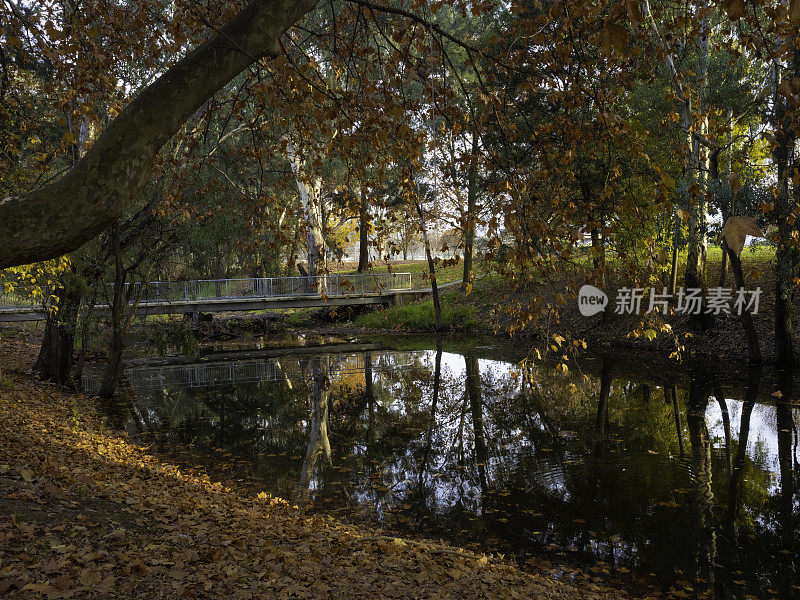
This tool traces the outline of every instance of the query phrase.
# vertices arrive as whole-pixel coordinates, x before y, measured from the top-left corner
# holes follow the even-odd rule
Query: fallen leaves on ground
[[[121,434],[105,432],[89,398],[62,392],[18,373],[6,391],[0,392],[0,513],[9,516],[0,520],[0,593],[5,597],[60,598],[428,598],[491,599],[514,598],[624,598],[627,594],[595,585],[573,585],[522,571],[508,563],[439,543],[387,538],[365,528],[346,526],[329,517],[309,516],[264,493],[250,498],[199,475],[162,463]]]

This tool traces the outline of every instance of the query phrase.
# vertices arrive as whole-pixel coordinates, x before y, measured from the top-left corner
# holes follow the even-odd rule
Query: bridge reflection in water
[[[133,397],[143,396],[156,390],[211,387],[240,384],[297,380],[313,376],[305,362],[296,355],[292,356],[256,358],[245,360],[204,361],[190,364],[143,366],[124,369],[122,391]],[[415,364],[418,359],[413,353],[405,352],[383,351],[376,353],[367,350],[360,352],[315,354],[315,367],[332,379],[339,376],[365,374],[368,368],[374,373],[385,371],[395,371]],[[102,380],[102,373],[84,374],[83,383],[85,394],[96,395],[99,391]],[[380,346],[375,344],[375,350],[380,350]]]
[[[151,451],[190,468],[202,467],[213,479],[253,494],[265,491],[316,511],[376,524],[388,532],[420,534],[484,551],[498,552],[553,570],[554,576],[595,579],[608,571],[655,597],[756,598],[797,599],[800,513],[799,411],[790,374],[764,367],[725,377],[700,365],[688,368],[631,357],[582,357],[565,373],[546,363],[520,365],[516,348],[473,346],[462,340],[436,344],[434,340],[382,339],[408,350],[332,347],[274,348],[224,365],[219,356],[198,365],[149,365],[127,369],[133,397],[99,409],[130,434],[145,441]],[[556,555],[569,563],[587,567],[570,572],[551,563]]]

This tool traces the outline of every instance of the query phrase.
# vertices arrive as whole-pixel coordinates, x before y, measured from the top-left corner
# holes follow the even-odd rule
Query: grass
[[[481,329],[495,329],[493,319],[499,305],[510,301],[509,296],[524,305],[529,294],[535,293],[538,288],[535,270],[531,270],[529,283],[515,292],[516,282],[505,276],[494,274],[476,279],[471,294],[466,295],[460,286],[442,290],[443,324],[445,328],[466,331]],[[433,303],[428,299],[412,304],[393,307],[359,316],[353,321],[356,325],[378,329],[405,329],[427,331],[433,328]],[[763,246],[749,246],[744,249],[741,256],[746,285],[768,286],[772,279],[775,256],[774,248]],[[707,283],[709,287],[718,287],[722,254],[720,246],[710,245],[707,254]],[[405,263],[392,263],[392,272],[410,271],[420,273],[427,269],[425,261],[409,261]],[[439,277],[441,283],[449,275],[460,279],[462,265],[458,264],[441,270]],[[678,286],[683,285],[687,253],[683,252],[678,256]],[[614,270],[620,267],[617,257],[610,255],[607,261],[610,269]],[[723,287],[735,287],[733,275],[728,267],[727,279]],[[387,265],[379,265],[375,268],[387,271]],[[622,284],[622,281],[614,281],[613,285]]]
[[[775,265],[775,249],[769,246],[761,245],[751,245],[744,248],[740,256],[746,280],[750,274],[752,279],[770,279]],[[706,263],[707,283],[708,287],[716,287],[719,281],[722,258],[722,248],[714,243],[708,246]],[[687,255],[685,250],[678,254],[677,273],[678,286],[683,280],[685,275]],[[614,253],[608,252],[606,261],[607,267],[612,270],[618,270],[622,265],[618,257]],[[579,263],[585,267],[589,267],[590,261],[588,255],[581,257]],[[728,264],[728,272],[727,286],[733,285],[733,277]],[[669,262],[665,267],[669,269]]]
[[[367,272],[376,274],[389,272],[398,273],[410,273],[415,276],[413,279],[414,285],[423,285],[422,277],[427,275],[429,271],[427,260],[409,260],[407,261],[374,261],[371,267]],[[443,260],[439,260],[436,265],[437,282],[444,283],[461,279],[463,275],[463,263],[460,259],[457,263],[444,265]],[[328,267],[331,273],[350,274],[356,273],[355,267],[356,263],[329,263]],[[476,256],[473,269],[477,276],[488,271],[492,264]]]
[[[434,310],[432,301],[429,300],[413,304],[393,307],[360,315],[354,321],[356,325],[369,328],[382,329],[390,328],[395,329],[403,328],[418,330],[432,330],[434,326]],[[454,304],[443,302],[442,309],[442,326],[448,329],[466,331],[475,329],[481,324],[475,315],[475,308],[471,306]]]

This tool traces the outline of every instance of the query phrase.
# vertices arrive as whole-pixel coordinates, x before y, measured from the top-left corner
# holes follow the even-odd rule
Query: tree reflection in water
[[[798,596],[798,557],[797,425],[800,415],[793,400],[792,374],[752,369],[740,385],[706,371],[635,371],[610,357],[587,362],[565,374],[540,363],[523,368],[475,348],[445,353],[441,341],[412,351],[371,351],[355,354],[285,356],[280,360],[287,377],[239,384],[186,388],[166,381],[162,389],[142,394],[115,414],[116,424],[126,420],[130,434],[147,436],[174,459],[205,467],[211,474],[252,491],[264,490],[348,519],[366,519],[393,530],[445,537],[456,543],[526,557],[565,553],[559,560],[603,561],[598,568],[630,568],[636,577],[721,598],[752,596],[790,598]]]

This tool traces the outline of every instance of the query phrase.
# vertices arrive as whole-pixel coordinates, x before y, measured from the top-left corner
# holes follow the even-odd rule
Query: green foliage
[[[148,347],[155,349],[160,356],[165,356],[170,350],[174,350],[178,354],[193,356],[197,356],[198,346],[198,342],[192,330],[191,323],[184,319],[177,321],[173,321],[161,324],[148,332]]]
[[[432,300],[404,306],[397,306],[361,315],[355,319],[355,325],[372,328],[393,328],[423,330],[431,330],[434,326],[434,310]],[[475,309],[471,306],[456,306],[444,303],[442,307],[442,323],[445,328],[464,331],[475,329],[479,326],[479,322],[475,315]]]

